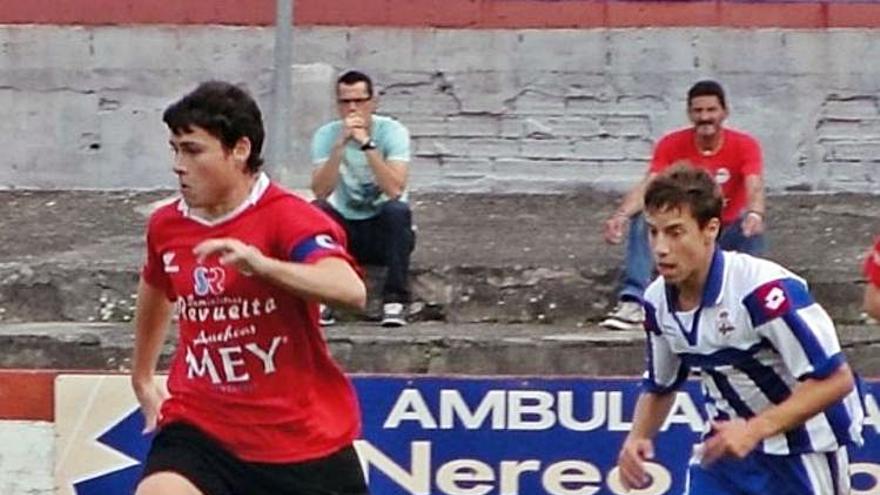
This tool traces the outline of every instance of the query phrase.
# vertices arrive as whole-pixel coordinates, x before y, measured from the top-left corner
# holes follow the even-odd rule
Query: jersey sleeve
[[[673,158],[675,145],[674,140],[670,134],[660,139],[656,145],[653,152],[649,168],[649,173],[658,173],[670,166],[674,160]]]
[[[385,159],[388,161],[409,162],[411,158],[410,137],[408,130],[403,124],[395,121],[395,125],[391,129],[388,135],[387,150],[386,148]]]
[[[880,287],[880,238],[878,238],[873,247],[866,257],[863,266],[864,274],[868,281],[875,286]]]
[[[141,276],[144,281],[151,286],[164,292],[169,301],[174,299],[171,281],[165,269],[166,264],[162,259],[154,243],[155,234],[151,233],[153,227],[149,226],[147,231],[146,238],[146,244],[147,244],[145,261],[141,270]],[[168,264],[172,266],[173,260],[169,260]]]
[[[795,278],[780,278],[762,284],[745,297],[743,302],[748,311],[751,322],[758,334],[771,342],[792,374],[800,380],[811,378],[821,379],[830,375],[845,361],[841,349],[833,322],[823,308],[815,302],[803,281]]]
[[[307,203],[293,203],[276,221],[280,251],[288,261],[312,264],[328,257],[336,257],[344,259],[360,274],[361,272],[356,262],[347,249],[347,239],[344,229],[328,216],[317,208]]]
[[[673,352],[668,341],[663,335],[658,324],[654,307],[646,301],[644,305],[645,309],[646,353],[646,368],[643,378],[642,387],[650,393],[664,394],[678,389],[687,378],[689,369],[680,357]]]
[[[742,157],[742,173],[744,176],[755,175],[761,175],[763,172],[763,160],[761,148],[759,142],[751,136],[746,135],[742,141],[741,151]]]

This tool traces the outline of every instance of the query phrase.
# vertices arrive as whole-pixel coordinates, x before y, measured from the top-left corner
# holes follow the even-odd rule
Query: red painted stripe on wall
[[[300,25],[468,28],[560,28],[720,26],[743,28],[778,27],[789,28],[880,27],[880,4],[873,2],[854,3],[847,1],[824,0],[793,2],[711,0],[701,1],[548,0],[295,0],[295,22]],[[275,0],[179,0],[172,2],[152,0],[28,0],[0,2],[0,24],[111,25],[142,24],[199,24],[270,25],[274,23]]]
[[[10,370],[1,370],[0,375],[0,420],[54,421],[54,381],[57,373],[48,371]]]

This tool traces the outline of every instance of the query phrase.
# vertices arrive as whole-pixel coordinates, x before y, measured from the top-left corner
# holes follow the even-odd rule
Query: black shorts
[[[174,472],[188,479],[205,495],[369,495],[357,453],[351,445],[324,458],[295,463],[260,463],[243,461],[224,448],[215,440],[193,426],[181,423],[174,423],[163,427],[155,437],[145,462],[142,478],[158,472]]]

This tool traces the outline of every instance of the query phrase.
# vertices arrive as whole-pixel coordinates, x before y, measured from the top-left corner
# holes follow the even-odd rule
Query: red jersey
[[[880,288],[880,238],[878,238],[872,250],[868,254],[864,262],[863,270],[868,282]]]
[[[331,357],[318,324],[318,305],[227,265],[219,265],[216,255],[199,264],[191,251],[198,243],[209,238],[232,237],[257,247],[267,256],[294,262],[311,263],[328,256],[340,257],[355,265],[345,248],[345,232],[321,211],[260,176],[248,201],[232,214],[210,223],[190,215],[182,199],[158,209],[149,220],[147,235],[147,259],[141,275],[148,284],[164,291],[176,305],[180,337],[167,382],[171,397],[161,407],[161,425],[181,420],[202,429],[243,460],[255,462],[295,462],[327,456],[352,442],[360,433],[360,414],[353,386]]]
[[[722,214],[722,223],[728,224],[734,221],[740,216],[747,205],[745,182],[746,175],[762,175],[762,155],[759,143],[748,134],[727,128],[722,129],[723,142],[720,149],[712,155],[703,155],[696,146],[695,129],[691,127],[669,133],[660,140],[655,148],[649,171],[653,173],[658,173],[678,161],[685,160],[710,172],[721,187],[724,203]]]

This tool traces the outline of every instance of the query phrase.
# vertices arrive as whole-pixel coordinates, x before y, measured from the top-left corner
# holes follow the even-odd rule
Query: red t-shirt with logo
[[[148,284],[162,290],[176,303],[179,325],[179,341],[169,374],[168,387],[171,397],[162,405],[161,425],[182,420],[203,430],[243,460],[255,462],[295,462],[324,457],[351,443],[360,433],[359,408],[352,385],[332,359],[318,325],[318,305],[253,276],[245,275],[231,266],[220,265],[215,255],[198,264],[191,250],[200,242],[210,238],[233,237],[259,248],[266,256],[308,264],[329,256],[339,257],[356,266],[345,249],[345,232],[321,211],[265,179],[262,194],[252,194],[252,203],[232,217],[210,224],[186,214],[186,206],[179,200],[157,210],[150,219],[147,234],[147,259],[141,275]]]
[[[864,273],[868,281],[868,282],[880,288],[880,238],[878,238],[872,250],[868,254],[863,265]]]
[[[756,139],[745,133],[727,128],[722,128],[723,138],[722,146],[715,154],[703,155],[696,146],[695,129],[691,127],[669,133],[658,142],[655,148],[649,171],[653,173],[658,173],[680,160],[686,160],[697,166],[704,168],[713,175],[721,188],[724,199],[724,207],[722,213],[722,223],[728,224],[736,220],[743,212],[747,204],[745,181],[746,176],[762,174],[762,155],[760,146]]]

